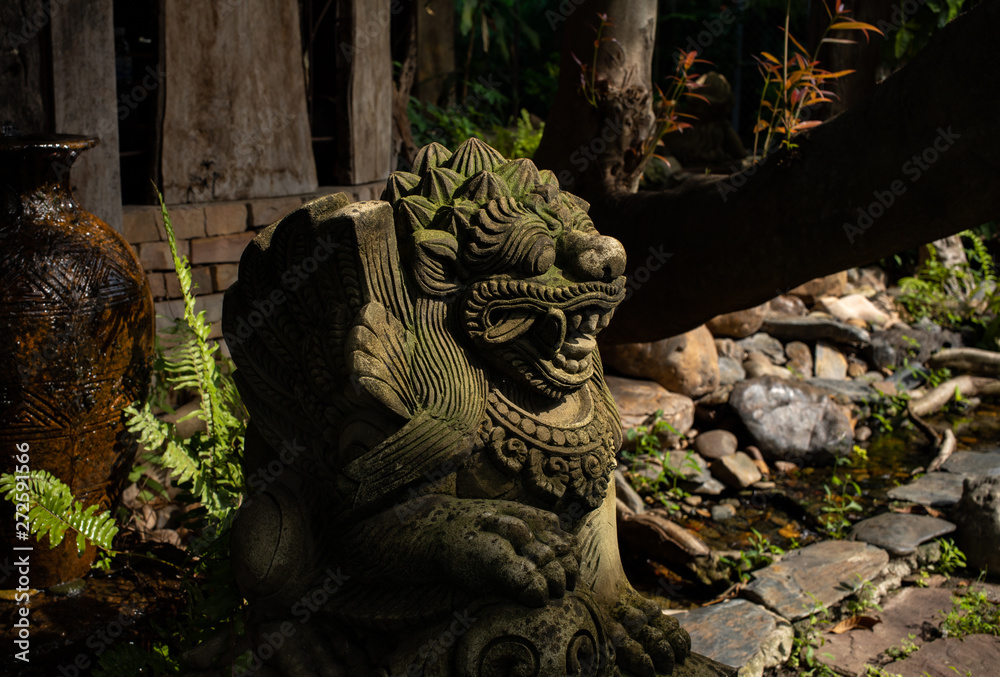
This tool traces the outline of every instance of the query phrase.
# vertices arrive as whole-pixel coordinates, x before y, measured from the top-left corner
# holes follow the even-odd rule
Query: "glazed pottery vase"
[[[69,170],[77,155],[98,143],[94,138],[60,135],[0,136],[0,472],[13,473],[23,469],[46,470],[67,484],[82,503],[111,509],[120,496],[134,457],[135,444],[126,429],[124,407],[146,397],[153,354],[154,314],[149,283],[135,254],[121,235],[77,204],[70,191]],[[0,506],[1,561],[15,562],[28,554],[30,587],[38,590],[85,576],[97,554],[92,545],[78,557],[75,534],[69,531],[62,544],[51,550],[47,538],[22,540],[17,528],[14,505],[4,500]],[[16,572],[0,588],[15,588]]]

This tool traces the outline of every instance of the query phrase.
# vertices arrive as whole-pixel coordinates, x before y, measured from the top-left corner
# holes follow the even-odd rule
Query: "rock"
[[[700,496],[694,495],[690,495],[686,496],[682,499],[684,503],[690,506],[695,507],[700,506],[704,499]]]
[[[736,489],[746,488],[762,479],[762,474],[753,460],[743,452],[737,452],[728,456],[724,456],[713,461],[711,466],[712,474],[726,485]]]
[[[824,341],[817,341],[815,348],[815,358],[814,367],[816,378],[842,380],[847,378],[847,360],[844,354],[830,344]]]
[[[765,376],[769,376],[781,379],[794,379],[794,374],[788,369],[772,364],[766,355],[754,352],[749,354],[747,359],[742,366],[747,378],[753,379]]]
[[[709,477],[700,484],[686,490],[694,494],[715,496],[721,493],[726,489],[725,485],[713,477]]]
[[[788,341],[795,340],[804,341],[827,340],[835,343],[859,345],[867,345],[871,339],[870,334],[864,330],[833,319],[817,317],[767,316],[762,326],[762,330],[770,335],[782,340]]]
[[[949,533],[955,530],[955,524],[945,520],[926,515],[893,513],[889,512],[860,521],[851,528],[849,539],[868,543],[883,548],[893,555],[902,556],[915,552],[917,545]]]
[[[720,386],[733,385],[746,378],[746,372],[741,363],[730,357],[720,356],[718,361],[719,369],[719,382]]]
[[[744,589],[745,596],[790,620],[804,618],[820,604],[829,606],[845,598],[857,585],[858,580],[871,580],[888,564],[889,556],[884,550],[867,544],[847,541],[825,541],[786,553],[779,561],[753,573],[754,580]]]
[[[818,306],[839,320],[846,321],[853,319],[858,319],[870,324],[881,326],[885,325],[889,320],[889,316],[878,308],[869,300],[860,294],[852,294],[839,298],[825,296],[818,299]]]
[[[780,472],[788,474],[786,473],[797,471],[801,468],[797,464],[785,461],[779,461],[774,462],[774,468]]]
[[[953,514],[958,526],[957,543],[966,554],[969,567],[975,570],[986,569],[991,572],[1000,571],[1000,476],[965,478],[962,496]]]
[[[753,460],[763,462],[764,460],[763,456],[760,450],[756,446],[752,445],[748,445],[745,450],[745,453],[753,459]]]
[[[836,397],[837,401],[846,402],[861,403],[870,400],[877,394],[875,389],[864,381],[848,380],[837,380],[817,378],[811,378],[806,381],[811,385],[817,387]]]
[[[847,415],[821,389],[802,383],[765,376],[736,384],[729,401],[768,460],[784,460],[803,465],[831,462],[834,457],[849,455],[853,443],[850,422]]]
[[[676,393],[672,393],[659,384],[653,381],[631,379],[607,375],[605,379],[617,406],[622,422],[623,429],[628,430],[644,423],[650,415],[659,410],[663,412],[662,419],[669,423],[680,435],[687,434],[694,422],[694,403],[689,397]]]
[[[887,285],[887,276],[884,270],[877,266],[870,266],[848,270],[848,281],[857,287],[868,286],[878,292],[885,292]]]
[[[765,669],[781,665],[790,656],[794,635],[792,627],[786,620],[762,607],[744,599],[733,599],[725,602],[680,613],[674,616],[689,633],[692,639],[692,650],[727,665],[740,669],[740,677],[760,677]]]
[[[789,294],[800,297],[809,305],[816,299],[823,296],[841,296],[847,290],[847,270],[814,279],[792,289]]]
[[[799,374],[802,378],[809,378],[814,375],[813,368],[813,358],[812,353],[809,348],[805,343],[798,341],[792,341],[785,346],[785,353],[788,358],[789,366]]]
[[[802,300],[798,296],[781,295],[769,301],[769,308],[771,313],[781,315],[802,316],[808,314],[808,309]]]
[[[785,355],[783,346],[780,341],[764,332],[760,332],[750,337],[737,341],[737,345],[744,349],[748,354],[755,353],[761,353],[767,356],[773,364],[782,365],[787,361]]]
[[[697,453],[693,451],[674,450],[667,453],[665,457],[665,467],[681,477],[687,481],[701,483],[710,477],[707,461]]]
[[[735,507],[728,505],[720,505],[712,506],[710,513],[713,520],[717,522],[721,522],[736,516],[737,512]]]
[[[869,363],[880,369],[895,369],[903,365],[906,361],[926,364],[931,355],[944,347],[959,347],[963,345],[960,333],[949,331],[932,332],[918,329],[894,326],[888,329],[876,331],[872,333],[870,346],[867,355]]]
[[[1000,451],[980,452],[959,451],[952,454],[942,466],[942,470],[949,472],[972,476],[995,476],[1000,475]]]
[[[854,433],[855,438],[856,442],[861,443],[865,442],[872,437],[872,430],[867,426],[862,425],[856,427]]]
[[[702,326],[684,334],[652,343],[626,344],[601,348],[606,363],[623,373],[631,376],[649,378],[656,381],[670,391],[692,397],[697,397],[711,392],[717,388],[719,383],[718,359],[713,338],[707,328]]]
[[[719,429],[706,432],[698,435],[694,442],[694,449],[703,457],[707,459],[717,459],[731,455],[736,452],[738,445],[738,440],[734,434],[726,430]]]
[[[817,653],[822,662],[837,670],[838,674],[865,675],[865,664],[876,664],[878,656],[891,647],[898,647],[902,640],[912,636],[915,644],[922,645],[925,624],[932,627],[940,625],[943,618],[940,612],[952,607],[951,592],[947,590],[911,587],[902,589],[881,603],[882,611],[877,615],[882,621],[869,630],[846,632],[842,634],[826,634],[824,646]],[[897,675],[897,662],[887,666],[885,675]],[[953,673],[950,677],[959,677]]]
[[[972,635],[965,638],[952,638],[938,639],[923,645],[920,650],[904,659],[890,664],[886,668],[890,674],[897,674],[903,677],[953,677],[969,675],[981,677],[997,673],[997,667],[1000,663],[1000,637],[989,635]]]
[[[918,362],[911,362],[901,366],[897,369],[885,380],[895,385],[898,393],[898,391],[912,390],[921,386],[926,380],[927,371],[923,364]]]
[[[892,488],[887,493],[888,497],[893,500],[908,501],[940,509],[946,509],[956,505],[962,496],[964,476],[957,474],[945,472],[931,472],[906,485]]]
[[[713,335],[717,337],[727,337],[741,339],[749,336],[758,331],[768,310],[768,304],[763,304],[758,306],[744,310],[719,315],[710,320],[706,325]]]
[[[733,339],[727,338],[717,338],[714,340],[719,357],[728,357],[740,363],[746,359],[747,354],[745,350],[736,343]]]

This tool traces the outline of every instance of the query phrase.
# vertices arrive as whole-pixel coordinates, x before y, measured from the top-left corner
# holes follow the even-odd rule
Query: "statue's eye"
[[[518,262],[520,269],[528,275],[539,275],[547,271],[555,263],[556,253],[555,241],[548,234],[537,232],[526,238],[527,247],[521,248],[523,255]]]

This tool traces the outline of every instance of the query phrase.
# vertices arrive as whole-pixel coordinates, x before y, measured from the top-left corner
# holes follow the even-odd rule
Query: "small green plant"
[[[720,562],[731,569],[737,576],[740,583],[745,583],[749,580],[751,572],[767,566],[773,563],[776,557],[784,554],[785,550],[774,544],[764,535],[752,527],[749,539],[750,548],[740,551],[739,558],[735,559],[723,556],[719,558]]]
[[[940,559],[934,566],[936,572],[949,576],[956,571],[966,568],[967,565],[966,556],[962,550],[956,545],[952,539],[944,538],[938,541],[940,552]]]
[[[891,673],[880,667],[869,665],[865,665],[865,672],[863,677],[903,677],[896,673]]]
[[[963,595],[953,597],[953,606],[947,615],[942,625],[942,632],[945,637],[960,638],[976,634],[983,634],[1000,636],[1000,605],[990,602],[986,593],[981,587],[970,586],[969,590]]]
[[[844,604],[844,610],[851,616],[860,616],[872,611],[882,612],[881,606],[877,603],[878,595],[876,586],[869,580],[864,580],[858,574],[858,583],[854,588],[851,596]]]
[[[857,482],[846,474],[842,477],[836,474],[831,475],[830,484],[824,484],[825,495],[820,509],[824,516],[823,526],[828,535],[835,539],[842,539],[846,537],[848,528],[852,525],[847,515],[863,510],[863,506],[858,501],[863,492]],[[842,457],[837,459],[836,464],[837,468],[851,464],[850,459]]]
[[[600,49],[604,43],[610,43],[619,44],[617,40],[604,35],[605,28],[615,25],[609,19],[607,13],[597,13],[599,23],[595,30],[596,36],[593,42],[593,53],[591,63],[587,64],[571,52],[571,56],[577,64],[580,70],[580,91],[590,106],[594,108],[598,108],[598,87],[597,68]]]
[[[544,130],[544,122],[535,127],[528,110],[522,109],[513,129],[498,126],[494,128],[492,138],[487,142],[506,157],[511,159],[520,158],[532,158],[541,140]]]
[[[901,660],[907,657],[917,651],[920,647],[913,641],[916,635],[909,634],[907,639],[903,639],[898,646],[889,647],[885,652],[886,656],[895,661]]]
[[[829,610],[815,596],[810,594],[814,602],[815,607],[811,610],[807,620],[797,626],[790,657],[787,663],[789,667],[798,668],[798,674],[804,677],[835,677],[836,673],[828,666],[819,660],[819,656],[828,654],[819,654],[818,650],[824,645],[823,626],[829,616]]]

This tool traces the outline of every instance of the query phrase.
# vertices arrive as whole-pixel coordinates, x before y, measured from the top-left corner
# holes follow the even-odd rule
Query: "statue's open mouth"
[[[467,329],[474,340],[533,382],[541,378],[544,383],[531,383],[546,390],[553,388],[563,391],[580,387],[593,373],[593,354],[597,347],[596,334],[609,324],[615,308],[624,296],[625,277],[610,283],[598,282],[573,283],[560,286],[522,280],[489,280],[473,284],[467,297],[464,309]]]

